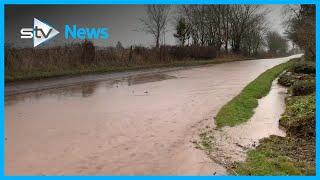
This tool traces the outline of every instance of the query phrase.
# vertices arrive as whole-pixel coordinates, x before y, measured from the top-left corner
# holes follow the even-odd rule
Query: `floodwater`
[[[61,174],[72,175],[105,175],[116,174],[133,175],[137,174],[170,175],[219,175],[227,174],[223,166],[210,160],[204,152],[195,148],[192,140],[198,137],[200,130],[207,126],[213,125],[213,118],[221,107],[239,93],[243,87],[267,69],[289,60],[293,57],[287,58],[242,61],[183,69],[168,68],[130,73],[119,73],[100,75],[83,76],[76,78],[67,78],[10,84],[6,84],[5,111],[5,175],[57,175]],[[259,129],[255,125],[249,126],[252,132],[242,131],[250,139],[250,134],[260,133],[264,136],[274,132],[262,133],[262,129],[278,128],[262,122]],[[266,106],[261,114],[278,112],[278,106]],[[233,137],[243,133],[235,129]],[[258,115],[256,122],[261,118]]]
[[[279,85],[276,80],[274,80],[270,91],[268,95],[258,100],[258,106],[255,110],[254,114],[248,122],[232,127],[225,127],[221,129],[215,129],[210,131],[213,141],[213,149],[210,154],[211,159],[212,159],[217,163],[223,165],[227,167],[231,165],[235,162],[244,161],[245,159],[247,150],[251,149],[255,147],[259,144],[259,140],[265,137],[272,135],[285,136],[286,132],[279,127],[279,120],[282,114],[285,110],[285,97],[287,93],[287,89],[284,87]]]

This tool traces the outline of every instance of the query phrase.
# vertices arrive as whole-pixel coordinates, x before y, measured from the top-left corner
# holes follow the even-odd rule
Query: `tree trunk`
[[[225,52],[228,53],[228,42],[226,40],[225,44],[224,49],[225,47]]]
[[[156,48],[159,48],[159,46],[160,34],[157,34],[156,39]]]

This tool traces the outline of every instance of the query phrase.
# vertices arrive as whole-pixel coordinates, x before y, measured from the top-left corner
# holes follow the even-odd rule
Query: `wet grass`
[[[289,121],[295,118],[298,118],[306,116],[310,114],[314,114],[315,110],[315,96],[313,93],[312,95],[304,96],[296,96],[290,97],[286,99],[286,110],[282,117],[280,121]]]
[[[258,100],[266,95],[270,90],[273,80],[281,73],[285,70],[289,68],[291,61],[289,62],[280,64],[266,71],[259,76],[242,90],[240,94],[235,97],[220,109],[215,119],[215,124],[216,122],[217,127],[230,126],[234,126],[242,123],[247,121],[251,118],[254,113],[254,108],[258,107]]]
[[[316,110],[315,101],[315,94],[303,96],[290,96],[286,98],[286,109],[278,123],[285,129],[287,135],[286,137],[272,136],[262,139],[257,148],[249,151],[245,162],[235,163],[229,172],[234,172],[239,175],[315,175],[315,108]],[[291,72],[288,76],[297,76]],[[299,74],[301,77],[306,74]],[[314,79],[312,82],[315,83]]]
[[[260,145],[255,149],[248,152],[246,161],[242,163],[236,163],[233,168],[233,171],[240,175],[315,175],[315,95],[310,95],[308,96],[303,96],[291,97],[286,100],[286,110],[283,116],[280,120],[280,124],[284,127],[287,133],[287,137],[271,136],[260,141]]]
[[[206,131],[199,134],[200,139],[198,140],[200,141],[196,142],[196,148],[201,149],[209,153],[212,151],[214,145],[213,140],[214,142],[214,138],[212,134],[212,133],[211,129],[210,131]]]
[[[315,155],[315,141],[307,141],[303,139],[299,139],[288,137],[271,136],[271,137],[261,140],[260,145],[255,149],[248,152],[246,161],[242,163],[234,164],[234,171],[239,175],[315,175],[315,163],[314,159]]]
[[[211,60],[196,60],[174,61],[169,63],[161,64],[154,64],[141,66],[137,65],[127,66],[86,66],[78,67],[74,69],[37,69],[39,70],[34,69],[31,71],[20,71],[10,74],[6,73],[5,77],[5,81],[8,82],[24,80],[36,80],[53,77],[69,76],[73,76],[87,74],[94,74],[105,73],[118,72],[134,70],[149,69],[153,68],[174,67],[181,67],[194,66],[212,64],[217,64],[226,62],[239,61],[244,59],[239,57],[235,57],[229,58],[219,58]]]

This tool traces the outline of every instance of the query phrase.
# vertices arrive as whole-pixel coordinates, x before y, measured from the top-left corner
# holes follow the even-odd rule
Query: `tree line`
[[[299,36],[306,37],[300,32],[304,29],[312,29],[310,33],[314,32],[315,27],[303,18],[309,15],[306,11],[310,12],[309,5],[301,5],[300,15],[294,16],[288,21],[289,27],[287,31],[288,37],[283,36],[278,32],[270,30],[267,18],[269,11],[261,5],[184,5],[177,7],[178,12],[175,18],[175,31],[174,36],[177,40],[180,46],[206,46],[213,47],[217,50],[226,52],[241,53],[245,55],[252,56],[257,55],[259,51],[267,51],[274,54],[285,54],[288,50],[288,39],[292,40],[298,46],[310,48],[311,44],[302,44],[307,42]],[[156,41],[155,48],[160,46],[160,40],[167,30],[167,27],[170,20],[169,15],[171,6],[167,5],[148,5],[146,9],[147,16],[141,19],[145,32],[152,34]],[[298,25],[303,22],[308,25],[304,27]]]
[[[184,39],[191,40],[191,45],[210,46],[215,47],[218,51],[223,47],[227,53],[230,46],[233,52],[237,53],[241,51],[249,55],[257,53],[258,50],[262,44],[263,35],[265,34],[267,29],[265,16],[266,12],[261,9],[259,5],[188,5],[181,8],[181,13],[176,27],[177,31],[176,36],[179,39]],[[180,41],[180,45],[184,45],[184,41]],[[186,27],[185,29],[181,31],[182,27]]]
[[[315,5],[300,5],[296,6],[287,6],[286,11],[288,15],[288,17],[286,23],[287,27],[286,32],[287,37],[296,45],[300,47],[304,52],[306,57],[311,60],[315,60],[316,52],[315,32],[315,28],[316,24],[315,19],[316,10]]]

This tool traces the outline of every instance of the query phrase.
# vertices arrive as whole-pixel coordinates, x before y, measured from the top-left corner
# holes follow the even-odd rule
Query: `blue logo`
[[[68,38],[77,39],[82,39],[80,40],[87,39],[107,39],[109,35],[108,34],[108,29],[106,28],[91,28],[81,27],[77,27],[77,25],[73,25],[70,27],[69,25],[65,25],[65,39],[70,39]]]
[[[34,24],[33,28],[22,28],[20,31],[21,39],[33,39],[34,48],[35,47],[45,42],[59,34],[59,31],[54,28],[51,26],[35,18],[34,19]],[[100,39],[104,40],[108,39],[109,35],[108,32],[108,28],[104,27],[89,27],[91,28],[85,27],[77,27],[77,25],[65,25],[65,39],[78,39],[82,40],[87,39]]]

